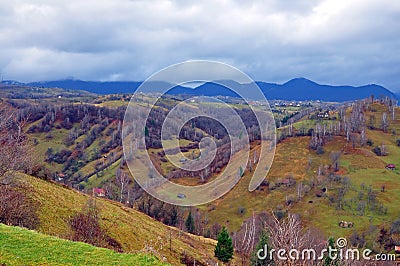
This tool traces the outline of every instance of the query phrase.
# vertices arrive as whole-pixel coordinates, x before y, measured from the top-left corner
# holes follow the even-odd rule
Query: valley
[[[352,246],[367,247],[376,252],[392,252],[400,237],[400,211],[397,206],[400,194],[400,110],[395,101],[387,97],[377,98],[371,97],[352,102],[290,101],[274,101],[270,103],[276,132],[276,148],[273,162],[260,186],[254,191],[249,192],[249,184],[260,157],[261,133],[251,113],[244,104],[228,98],[228,102],[244,121],[249,139],[249,159],[247,165],[234,165],[235,173],[230,176],[238,182],[229,192],[214,201],[195,207],[180,207],[159,201],[148,194],[136,182],[128,168],[130,156],[140,156],[136,151],[123,149],[122,131],[126,107],[131,103],[136,109],[146,105],[155,95],[143,95],[130,102],[130,96],[126,94],[99,95],[83,92],[78,93],[57,89],[36,90],[24,87],[24,94],[15,94],[8,88],[1,88],[0,109],[4,117],[13,117],[4,126],[3,137],[13,136],[29,150],[29,165],[8,172],[6,168],[2,176],[28,184],[30,191],[29,197],[37,206],[38,223],[34,229],[40,233],[67,239],[73,238],[70,220],[77,213],[84,210],[91,198],[95,200],[99,213],[99,224],[110,241],[94,243],[120,252],[139,254],[123,258],[128,262],[137,259],[141,261],[148,256],[158,261],[177,265],[187,260],[202,263],[216,263],[214,252],[217,236],[223,226],[230,232],[235,250],[232,266],[249,259],[264,224],[273,216],[283,220],[291,214],[297,214],[305,227],[313,230],[316,239],[323,241],[331,237],[335,238],[346,237]],[[160,129],[167,112],[187,96],[168,96],[160,99],[152,110],[145,132],[146,149],[155,169],[175,184],[194,186],[210,184],[225,170],[229,160],[246,156],[243,151],[232,151],[228,134],[218,123],[202,118],[187,123],[180,129],[178,147],[171,141],[162,147]],[[206,151],[198,144],[205,136],[216,142],[216,157],[205,170],[192,172],[176,169],[201,156]],[[240,247],[247,224],[256,219],[251,249]],[[13,251],[3,249],[0,259],[22,262],[12,257]],[[352,222],[353,228],[340,227],[341,221]],[[177,189],[172,196],[184,199],[191,195],[182,195]],[[1,226],[2,235],[16,229]],[[188,215],[193,217],[193,228],[188,228]],[[29,91],[36,92],[28,97],[20,97]],[[383,230],[391,233],[382,241]],[[259,102],[256,107],[261,109],[266,103]],[[211,102],[206,105],[222,108]],[[136,172],[144,176],[153,174]],[[179,162],[175,166],[170,159]],[[28,234],[22,231],[17,234]]]

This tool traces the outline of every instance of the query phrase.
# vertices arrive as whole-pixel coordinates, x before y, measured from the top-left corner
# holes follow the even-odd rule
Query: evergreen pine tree
[[[224,226],[218,236],[218,242],[216,247],[214,251],[214,255],[221,261],[224,262],[228,262],[232,259],[234,251],[233,247],[232,240],[230,237],[228,232]]]
[[[269,238],[268,234],[266,230],[262,230],[260,234],[259,241],[256,246],[252,254],[251,261],[251,265],[254,266],[258,266],[273,265],[273,259],[269,257],[269,251],[271,250],[271,246],[269,244]],[[261,253],[262,256],[266,255],[266,258],[262,260],[263,259],[259,259],[257,253],[261,248],[265,251]],[[266,252],[267,254],[263,253]]]
[[[195,227],[194,220],[192,216],[191,211],[190,211],[185,223],[186,228],[188,232],[193,234],[195,230]]]
[[[327,247],[328,251],[325,255],[324,257],[323,264],[325,266],[336,266],[338,265],[338,261],[337,260],[333,260],[329,255],[329,248],[331,249],[335,249],[335,241],[333,237],[329,237],[328,242],[328,243]],[[333,253],[332,255],[334,255]]]

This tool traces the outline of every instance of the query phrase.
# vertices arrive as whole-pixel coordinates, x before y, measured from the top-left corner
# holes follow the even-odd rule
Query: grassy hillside
[[[149,255],[135,254],[125,254],[117,253],[111,250],[96,247],[83,243],[64,240],[59,238],[46,235],[18,227],[13,227],[0,224],[0,264],[3,265],[101,265],[168,265],[161,262],[154,257]]]
[[[266,185],[262,185],[257,191],[248,192],[248,184],[251,177],[250,173],[246,171],[244,176],[232,190],[218,200],[200,207],[208,215],[211,225],[215,222],[228,225],[231,230],[237,230],[245,219],[249,218],[253,213],[270,212],[282,209],[287,212],[298,213],[306,224],[318,229],[322,232],[325,237],[331,236],[338,237],[350,236],[354,231],[361,232],[366,232],[366,239],[372,243],[376,240],[379,226],[389,226],[395,220],[400,218],[400,212],[398,205],[400,198],[400,148],[396,144],[396,140],[400,138],[400,108],[396,110],[396,120],[390,120],[389,128],[386,133],[379,129],[379,122],[385,109],[379,104],[373,104],[373,112],[366,112],[366,117],[374,116],[376,121],[375,128],[366,130],[366,138],[371,140],[374,144],[361,146],[357,145],[353,148],[351,142],[347,142],[345,136],[336,136],[324,145],[324,153],[319,155],[309,148],[310,137],[293,137],[285,139],[277,145],[274,161],[266,178]],[[348,187],[343,199],[344,206],[339,209],[330,197],[335,197],[342,186],[337,181],[329,181],[329,173],[348,178]],[[330,168],[332,164],[331,153],[341,151],[339,172],[334,172]],[[277,183],[290,176],[295,179],[296,184],[292,186],[280,186],[270,190],[271,183]],[[378,156],[371,150],[376,146],[384,144],[389,153],[385,156]],[[300,198],[302,199],[297,200],[297,189],[299,183],[312,188]],[[343,220],[354,222],[355,226],[351,229],[338,227],[338,223]],[[376,197],[376,206],[368,206],[368,200],[367,195],[370,190]],[[395,164],[398,169],[393,171],[385,169],[385,165],[390,163]],[[322,197],[315,196],[323,187],[327,187],[327,193]],[[360,202],[365,202],[367,206],[364,211],[360,210]],[[285,203],[287,199],[295,198],[294,202],[290,204]],[[323,173],[318,175],[319,166]]]
[[[400,149],[392,143],[389,147],[393,154],[383,157],[378,157],[370,151],[370,147],[360,148],[348,151],[340,158],[341,166],[340,173],[350,179],[350,188],[346,195],[348,201],[359,193],[362,183],[366,187],[372,186],[373,190],[377,192],[377,200],[389,210],[386,215],[369,214],[362,216],[355,212],[347,209],[343,210],[336,210],[329,201],[328,197],[336,192],[335,184],[328,188],[327,197],[317,198],[315,190],[311,190],[304,198],[290,206],[286,206],[285,201],[288,196],[296,195],[296,184],[292,187],[281,187],[271,190],[264,186],[253,192],[248,192],[248,184],[250,180],[250,174],[246,172],[244,176],[234,188],[221,198],[212,203],[201,207],[208,215],[211,223],[218,221],[228,224],[232,230],[238,229],[243,220],[251,216],[253,212],[274,211],[280,205],[289,211],[301,214],[304,221],[323,231],[326,236],[332,235],[337,236],[350,235],[352,231],[338,227],[338,222],[342,220],[356,221],[357,229],[367,229],[370,223],[377,225],[394,220],[400,216],[399,210],[396,202],[400,201],[400,171],[385,170],[386,162],[392,162],[399,166],[399,159],[396,155]],[[270,182],[279,182],[278,180],[290,175],[294,177],[297,183],[309,184],[310,180],[315,177],[319,165],[330,165],[330,153],[348,147],[346,142],[342,137],[337,137],[325,146],[325,151],[324,155],[318,155],[308,149],[308,137],[288,138],[278,145],[274,161],[266,180]],[[390,134],[379,134],[383,136],[388,140],[392,138]],[[379,192],[383,184],[387,187],[385,192]],[[244,213],[238,212],[239,208],[246,208]],[[307,165],[311,162],[311,166]]]
[[[177,266],[180,262],[180,257],[184,253],[197,260],[205,263],[214,260],[213,253],[216,241],[185,233],[173,227],[169,227],[131,208],[128,208],[119,203],[103,199],[97,198],[96,205],[100,208],[101,225],[109,235],[120,243],[124,252],[131,252],[135,253],[144,250],[149,250],[160,259],[164,259],[167,262]],[[86,203],[90,196],[60,185],[55,183],[48,182],[26,175],[18,174],[18,178],[22,181],[30,184],[33,191],[31,196],[39,203],[39,209],[38,214],[40,221],[38,231],[45,234],[66,238],[71,235],[71,230],[67,223],[69,217],[80,211]]]

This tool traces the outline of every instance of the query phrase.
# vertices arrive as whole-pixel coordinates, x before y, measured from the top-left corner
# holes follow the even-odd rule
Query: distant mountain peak
[[[303,77],[299,77],[301,78],[295,78],[290,80],[283,84],[284,85],[297,85],[299,84],[304,85],[308,84],[313,85],[320,85],[315,82]]]
[[[349,101],[367,98],[374,94],[376,97],[385,96],[395,98],[397,97],[393,93],[380,85],[372,84],[361,86],[344,86],[322,85],[303,77],[292,79],[283,84],[279,84],[262,82],[256,82],[267,99],[292,100],[311,100],[334,101],[338,102],[343,101]],[[109,82],[73,80],[68,80],[48,81],[25,83],[19,83],[23,85],[37,87],[52,88],[56,87],[75,90],[83,90],[98,94],[105,94],[126,93],[131,94],[141,86],[143,82],[135,81],[109,81]],[[170,90],[167,94],[181,94],[201,96],[227,96],[238,97],[235,92],[221,85],[217,82],[212,82],[185,84],[179,85]],[[221,83],[229,87],[231,85],[244,91],[249,99],[256,99],[257,94],[248,90],[248,84],[240,84],[233,81],[225,81]],[[158,81],[148,85],[159,93],[159,89],[169,87],[165,83]],[[12,84],[19,84],[16,80]]]

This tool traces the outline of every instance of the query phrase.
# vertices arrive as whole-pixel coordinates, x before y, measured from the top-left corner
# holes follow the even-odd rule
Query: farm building
[[[93,195],[99,197],[105,197],[106,194],[104,189],[100,188],[93,188]]]
[[[394,164],[387,164],[385,168],[389,170],[395,170],[396,168]]]
[[[341,221],[340,223],[339,221],[339,226],[343,228],[352,228],[354,226],[353,222]]]

